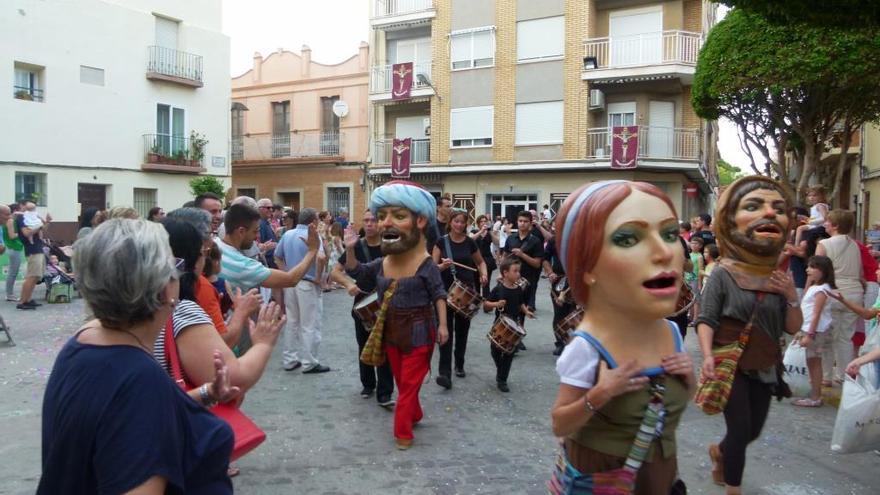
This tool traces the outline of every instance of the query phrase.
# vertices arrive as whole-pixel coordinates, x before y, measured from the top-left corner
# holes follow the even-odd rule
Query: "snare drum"
[[[567,344],[572,334],[580,322],[584,314],[584,310],[579,307],[572,312],[556,325],[554,329],[554,333],[557,339],[564,344]]]
[[[356,305],[353,310],[354,312],[362,322],[367,331],[371,331],[376,322],[378,312],[381,306],[381,303],[377,292],[373,292],[368,295]]]
[[[458,280],[455,280],[448,290],[447,303],[451,308],[464,317],[470,319],[477,313],[482,303],[482,298],[474,289]]]
[[[526,335],[526,331],[513,319],[502,314],[495,322],[487,335],[488,340],[494,345],[507,354],[513,353],[518,345]]]

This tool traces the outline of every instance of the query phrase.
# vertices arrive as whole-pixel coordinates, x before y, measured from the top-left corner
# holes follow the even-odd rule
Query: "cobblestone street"
[[[492,317],[481,313],[473,322],[466,362],[467,378],[455,380],[452,390],[444,391],[431,380],[423,387],[421,396],[426,418],[417,428],[415,448],[404,452],[396,451],[391,432],[392,414],[360,396],[349,298],[341,291],[326,294],[324,326],[320,357],[333,371],[319,376],[282,371],[279,349],[258,385],[248,394],[244,409],[267,431],[268,441],[237,464],[242,472],[234,481],[237,494],[336,494],[361,493],[444,494],[546,494],[545,484],[554,460],[555,442],[550,429],[549,411],[557,390],[550,324],[552,314],[544,280],[540,283],[538,319],[527,322],[527,349],[515,359],[510,378],[511,394],[502,394],[495,388],[494,369],[485,336]],[[25,494],[34,492],[40,473],[40,416],[43,390],[56,353],[82,321],[84,310],[81,298],[70,304],[44,306],[35,311],[16,311],[13,303],[0,303],[0,312],[12,329],[17,347],[0,347],[0,463],[4,475],[0,494]],[[880,493],[879,457],[872,453],[844,456],[831,454],[829,445],[836,409],[828,406],[817,409],[796,408],[785,402],[774,404],[762,437],[750,448],[744,488],[745,493],[792,495]],[[705,416],[691,405],[678,429],[680,472],[691,493],[721,494],[723,490],[711,483],[706,447],[723,430],[723,418]],[[689,334],[688,347],[695,352],[696,340]]]

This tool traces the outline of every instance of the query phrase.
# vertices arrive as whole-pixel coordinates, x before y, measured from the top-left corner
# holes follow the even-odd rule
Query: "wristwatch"
[[[800,302],[797,300],[793,301],[787,301],[786,303],[789,307],[794,308],[799,308],[800,306]]]

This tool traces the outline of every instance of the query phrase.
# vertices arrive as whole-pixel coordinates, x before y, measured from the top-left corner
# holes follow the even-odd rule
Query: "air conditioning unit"
[[[591,89],[589,93],[589,97],[588,108],[591,111],[600,111],[605,109],[605,103],[604,94],[601,90],[597,89]]]
[[[424,117],[423,120],[423,126],[424,136],[430,136],[431,134],[431,121],[430,117]]]

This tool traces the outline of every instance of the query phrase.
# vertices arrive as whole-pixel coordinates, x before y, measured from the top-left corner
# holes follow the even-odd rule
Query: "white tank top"
[[[820,244],[824,246],[827,255],[832,261],[834,268],[836,285],[841,291],[862,290],[861,282],[862,270],[861,255],[858,247],[855,242],[845,235],[837,235],[827,239],[821,240]]]

